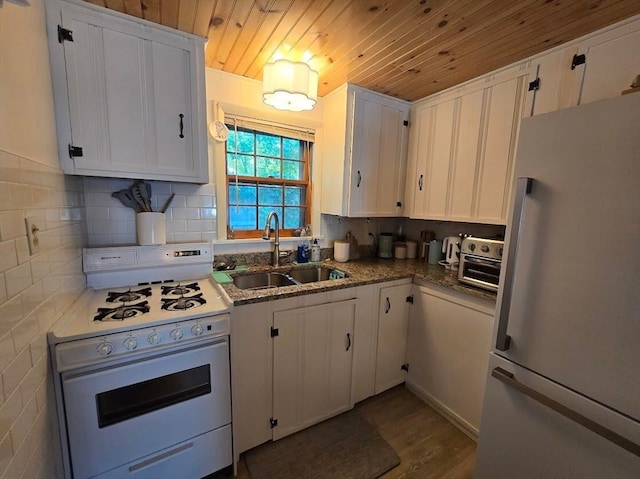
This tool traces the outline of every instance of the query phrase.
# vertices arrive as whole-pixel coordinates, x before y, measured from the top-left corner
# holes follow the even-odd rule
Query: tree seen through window
[[[242,237],[258,236],[263,229],[269,211],[274,211],[279,215],[282,232],[286,234],[309,223],[309,161],[311,146],[309,142],[247,129],[236,129],[229,124],[230,133],[226,145],[226,153],[228,186],[229,224]]]

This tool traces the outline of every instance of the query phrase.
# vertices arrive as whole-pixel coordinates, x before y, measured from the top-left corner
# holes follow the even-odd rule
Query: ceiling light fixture
[[[306,62],[294,62],[284,59],[280,59],[265,65],[263,72],[263,99],[264,103],[280,110],[297,111],[312,110],[317,101],[318,73],[312,69]]]

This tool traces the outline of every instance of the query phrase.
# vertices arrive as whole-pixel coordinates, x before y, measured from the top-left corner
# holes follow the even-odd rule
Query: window
[[[246,122],[236,121],[228,122],[229,134],[226,144],[226,161],[228,205],[228,220],[236,238],[248,238],[261,236],[269,212],[274,211],[278,214],[282,236],[291,236],[294,230],[310,223],[311,194],[310,173],[310,160],[312,148],[311,135],[307,134],[305,140],[303,132],[289,131],[264,125],[261,129],[249,128]]]

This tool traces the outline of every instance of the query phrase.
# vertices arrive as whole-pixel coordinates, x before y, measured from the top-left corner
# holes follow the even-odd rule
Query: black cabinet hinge
[[[410,364],[406,363],[401,366],[401,370],[406,371],[404,372],[409,372],[409,365]]]
[[[398,201],[397,203],[396,201],[396,207],[402,207],[402,202]]]
[[[404,120],[403,122],[403,126],[407,127],[409,126],[409,122],[408,120]]]
[[[529,83],[528,87],[528,91],[536,91],[540,89],[540,78],[538,77],[533,81]]]
[[[406,297],[406,302],[409,303],[413,304],[414,302],[414,296],[412,295]]]
[[[82,157],[83,155],[83,148],[79,147],[69,144],[69,154],[70,158],[78,157]]]
[[[276,427],[278,424],[278,420],[275,418],[270,418],[270,426],[272,429]]]
[[[58,39],[59,43],[63,43],[63,41],[67,41],[74,42],[73,38],[72,31],[64,28],[62,26],[58,25]]]
[[[586,63],[586,58],[585,54],[580,54],[582,55],[575,54],[572,59],[571,70],[575,70],[576,66],[581,65]]]
[[[271,327],[270,330],[270,335],[272,338],[275,337],[279,336],[279,329],[277,328]]]

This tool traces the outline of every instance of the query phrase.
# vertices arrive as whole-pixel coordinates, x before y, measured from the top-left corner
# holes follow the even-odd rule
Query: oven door
[[[94,367],[89,370],[62,373],[62,382],[71,459],[74,478],[87,478],[198,436],[230,423],[230,389],[228,341],[226,337],[202,342],[189,348],[105,367]]]
[[[466,254],[462,254],[458,277],[459,281],[492,291],[497,291],[498,289],[501,265],[501,261],[484,258]]]

